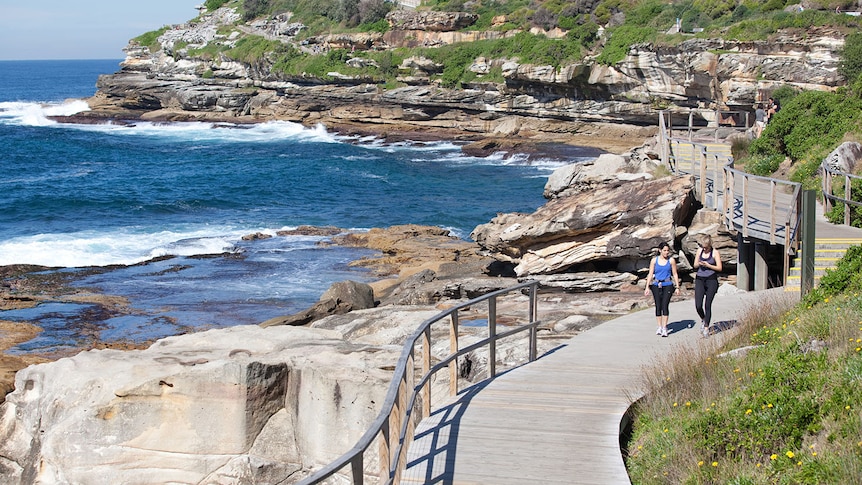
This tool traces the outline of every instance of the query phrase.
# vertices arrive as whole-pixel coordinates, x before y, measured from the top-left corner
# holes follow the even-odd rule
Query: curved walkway
[[[715,299],[713,320],[725,329],[709,339],[700,338],[699,321],[692,300],[673,302],[670,311],[669,338],[655,336],[655,316],[652,308],[623,316],[587,330],[530,364],[464,390],[454,401],[438,410],[420,424],[409,452],[408,467],[402,476],[402,483],[511,485],[536,484],[587,484],[606,485],[630,483],[620,451],[619,437],[622,418],[632,402],[643,395],[640,378],[643,366],[661,360],[661,356],[681,345],[710,345],[720,343],[749,303],[766,298],[792,298],[780,288],[758,292],[741,292],[725,284]],[[690,299],[694,292],[690,290],[684,294]]]

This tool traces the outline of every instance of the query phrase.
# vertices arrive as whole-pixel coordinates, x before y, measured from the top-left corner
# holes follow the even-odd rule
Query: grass
[[[681,348],[645,374],[646,396],[635,404],[633,429],[626,460],[633,484],[766,484],[860,483],[862,475],[862,293],[850,290],[793,305],[789,300],[762,301],[745,310],[730,340],[720,349],[712,341],[693,347]]]

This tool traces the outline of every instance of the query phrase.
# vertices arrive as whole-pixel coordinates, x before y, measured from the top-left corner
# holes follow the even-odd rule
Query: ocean
[[[449,141],[385,143],[373,138],[342,136],[322,128],[275,121],[250,126],[219,123],[135,123],[131,125],[78,125],[54,123],[47,116],[73,114],[89,108],[82,99],[94,95],[97,76],[118,71],[120,60],[83,60],[75,61],[0,61],[0,265],[31,264],[51,267],[53,272],[80,273],[74,285],[128,298],[131,308],[122,315],[100,315],[91,304],[52,301],[27,310],[0,311],[1,320],[34,322],[45,330],[35,339],[11,349],[10,353],[66,353],[90,346],[95,341],[145,341],[186,332],[260,322],[276,316],[292,314],[311,306],[332,283],[345,280],[371,281],[371,275],[347,264],[370,253],[366,250],[320,245],[322,237],[289,236],[244,243],[241,236],[258,232],[269,234],[303,225],[332,226],[356,230],[410,223],[442,227],[467,240],[472,229],[502,212],[533,211],[545,202],[541,194],[549,173],[564,164],[595,158],[600,152],[589,147],[560,159],[498,154],[482,158],[464,156],[457,144]]]

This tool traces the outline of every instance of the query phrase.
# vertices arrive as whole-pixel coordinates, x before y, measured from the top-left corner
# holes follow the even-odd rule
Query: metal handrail
[[[496,377],[496,344],[498,340],[525,331],[529,331],[529,345],[528,358],[531,363],[537,357],[537,327],[541,322],[536,319],[538,281],[529,281],[510,287],[492,292],[450,308],[423,322],[406,341],[396,367],[380,412],[375,420],[352,448],[328,465],[300,481],[301,485],[318,484],[350,465],[351,482],[357,485],[364,484],[364,456],[379,435],[379,483],[399,484],[401,472],[406,465],[406,455],[417,422],[431,414],[431,397],[430,380],[438,371],[448,367],[450,371],[450,395],[458,394],[458,357],[472,351],[487,346],[489,350],[489,378]],[[496,298],[500,295],[529,288],[528,323],[497,334]],[[458,325],[460,311],[488,300],[488,337],[459,350],[458,340],[459,336]],[[431,325],[449,317],[450,354],[443,358],[435,365],[431,367]],[[416,383],[414,354],[417,343],[421,344],[422,374]],[[414,416],[414,407],[421,397],[420,416]],[[390,433],[392,429],[398,430],[398,435],[393,437]]]
[[[851,183],[851,179],[862,179],[862,177],[852,174],[833,169],[824,162],[820,166],[823,172],[822,183],[822,190],[824,201],[824,212],[829,212],[832,208],[834,202],[844,203],[844,225],[851,225],[851,205],[862,207],[862,202],[852,200]],[[834,195],[832,190],[833,184],[833,177],[844,177],[844,197]]]

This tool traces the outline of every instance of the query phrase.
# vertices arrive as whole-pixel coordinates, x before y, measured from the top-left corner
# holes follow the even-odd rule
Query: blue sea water
[[[349,279],[367,282],[372,276],[347,265],[368,251],[320,245],[321,237],[292,236],[245,243],[240,237],[256,231],[271,234],[302,225],[333,226],[358,230],[410,223],[441,226],[466,239],[475,226],[486,222],[499,212],[532,211],[544,203],[542,193],[548,174],[561,165],[595,157],[599,152],[587,148],[564,159],[493,155],[482,159],[463,155],[458,145],[447,141],[386,144],[375,139],[340,136],[320,126],[308,127],[288,122],[268,122],[250,126],[204,123],[109,125],[56,124],[48,116],[73,114],[88,108],[82,99],[94,95],[97,76],[118,71],[120,61],[83,60],[79,61],[0,61],[0,264],[37,264],[74,272],[86,267],[112,268],[81,279],[77,285],[128,298],[132,309],[121,317],[98,319],[93,306],[75,303],[46,305],[34,309],[0,312],[0,320],[33,320],[46,330],[36,339],[13,349],[18,352],[61,352],[85,347],[94,341],[145,340],[201,329],[253,323],[306,309],[334,282]]]

